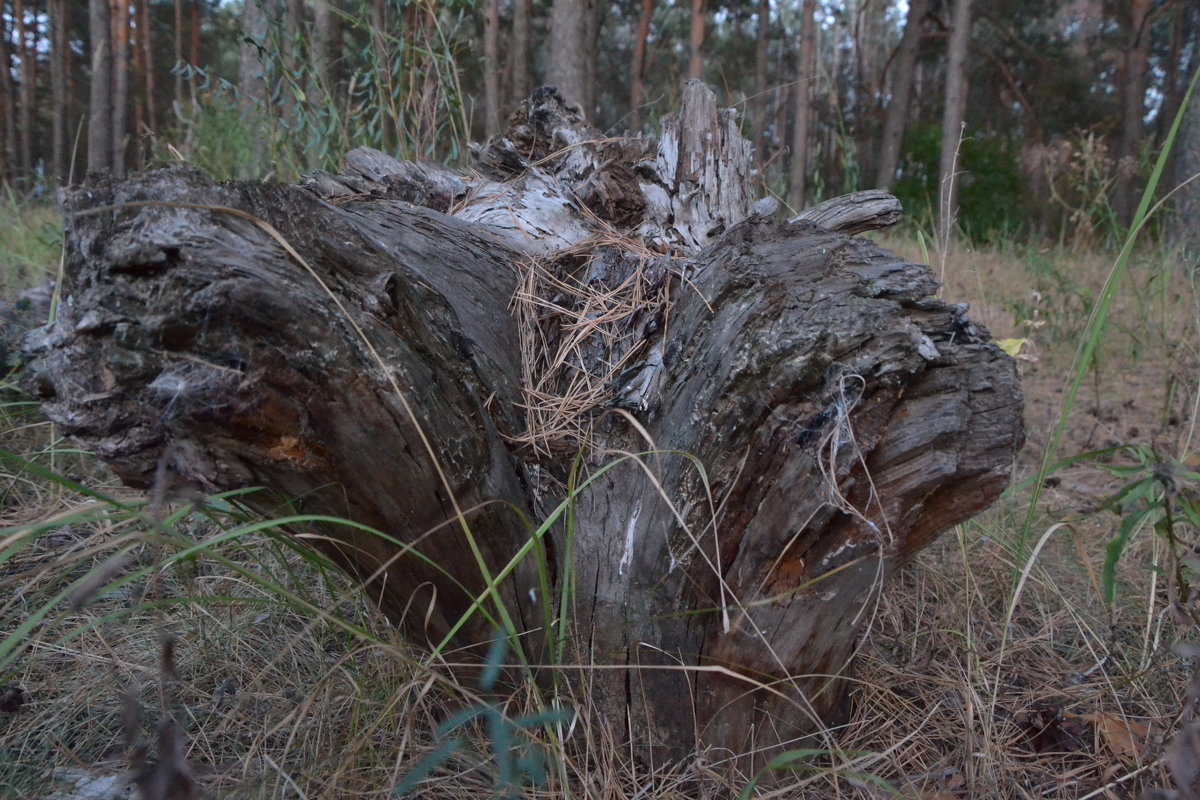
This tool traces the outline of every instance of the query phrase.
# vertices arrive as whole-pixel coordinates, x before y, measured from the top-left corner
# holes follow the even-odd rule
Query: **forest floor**
[[[493,795],[507,765],[527,797],[650,798],[737,797],[753,776],[730,776],[715,755],[657,767],[633,766],[620,747],[593,740],[585,709],[572,724],[504,726],[511,739],[497,744],[495,728],[466,725],[439,738],[438,723],[462,708],[496,709],[517,722],[542,709],[530,695],[483,699],[469,687],[448,686],[364,602],[347,579],[294,549],[270,524],[243,518],[226,498],[153,516],[87,455],[72,451],[8,382],[0,410],[0,449],[21,456],[0,465],[0,798],[117,798],[139,752],[166,744],[163,762],[189,772],[209,798],[386,798],[433,753],[440,765],[412,796],[469,799]],[[1091,306],[1116,258],[1113,254],[1007,245],[957,251],[934,265],[948,300],[971,302],[971,317],[1002,339],[1019,340],[1028,434],[1013,488],[993,509],[941,537],[885,590],[859,656],[851,720],[839,733],[836,752],[818,752],[752,796],[811,798],[1136,798],[1149,789],[1171,786],[1165,754],[1184,714],[1192,668],[1171,646],[1196,637],[1168,614],[1170,543],[1152,527],[1165,503],[1158,479],[1172,476],[1171,503],[1194,503],[1195,405],[1199,400],[1196,266],[1152,251],[1134,257],[1058,448],[1061,458],[1092,453],[1054,471],[1030,516],[1031,485],[1055,426]],[[9,212],[0,222],[0,250],[7,258],[0,295],[9,300],[58,268],[52,213]],[[1115,566],[1113,600],[1106,600],[1105,562],[1111,540],[1122,531],[1130,541]],[[895,234],[882,242],[909,259],[923,260],[915,239]],[[1190,554],[1198,531],[1180,523],[1173,531]],[[1108,503],[1119,490],[1146,479],[1122,504]]]

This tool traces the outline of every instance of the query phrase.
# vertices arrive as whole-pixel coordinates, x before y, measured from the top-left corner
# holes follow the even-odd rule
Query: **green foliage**
[[[49,203],[22,204],[10,188],[6,188],[0,198],[0,252],[5,256],[0,261],[0,296],[9,299],[20,290],[45,283],[57,270],[61,250],[62,222],[57,210]]]
[[[460,710],[438,726],[437,735],[442,739],[473,724],[480,724],[488,741],[495,777],[495,797],[519,797],[524,786],[541,786],[547,778],[542,747],[526,733],[541,727],[568,723],[573,715],[565,710],[544,711],[510,720],[497,705],[488,703]],[[418,790],[426,777],[468,746],[467,738],[459,737],[445,742],[415,765],[394,789],[393,794],[398,797],[407,796]],[[499,633],[492,643],[479,682],[481,692],[491,692],[496,688],[507,647],[507,637]]]
[[[1014,155],[1015,143],[1008,137],[970,130],[962,143],[959,157],[960,181],[958,222],[961,228],[976,242],[989,242],[1009,237],[1023,222],[1022,200],[1023,184],[1017,159]],[[926,124],[912,127],[906,135],[900,169],[902,177],[894,186],[894,193],[901,200],[908,215],[916,219],[932,219],[936,213],[941,135],[939,126]]]
[[[1101,576],[1101,586],[1105,602],[1111,607],[1115,598],[1117,565],[1141,531],[1150,528],[1166,542],[1169,561],[1168,578],[1171,588],[1171,603],[1184,610],[1191,609],[1190,596],[1191,583],[1184,574],[1184,563],[1190,560],[1193,571],[1200,564],[1191,553],[1191,543],[1184,542],[1177,534],[1177,525],[1184,524],[1200,530],[1200,474],[1179,461],[1148,445],[1127,446],[1122,450],[1134,460],[1132,465],[1099,465],[1102,469],[1127,483],[1104,503],[1104,507],[1118,514],[1121,519],[1116,532],[1108,546]]]

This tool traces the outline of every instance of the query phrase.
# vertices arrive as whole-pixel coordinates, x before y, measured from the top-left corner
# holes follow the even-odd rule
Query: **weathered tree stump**
[[[100,177],[65,195],[68,276],[57,321],[29,338],[27,384],[64,432],[101,456],[130,485],[163,492],[268,487],[245,501],[266,514],[287,508],[349,518],[394,537],[391,541],[344,526],[324,525],[314,543],[364,580],[367,593],[416,640],[438,643],[466,616],[453,642],[462,647],[491,639],[498,617],[508,613],[533,659],[546,659],[546,639],[565,637],[569,659],[612,730],[658,760],[710,747],[765,756],[839,718],[846,696],[845,674],[884,580],[939,533],[985,508],[1004,488],[1022,435],[1020,394],[1013,362],[957,306],[941,302],[929,268],[904,262],[867,241],[802,220],[787,224],[751,215],[750,149],[702,84],[689,83],[681,117],[665,122],[662,141],[601,139],[553,89],[540,89],[512,119],[508,133],[477,151],[478,173],[468,176],[363,150],[348,154],[343,175],[313,174],[300,185],[213,184],[198,172],[172,168],[116,182]],[[817,209],[816,220],[861,231],[895,220],[897,208],[872,194]],[[567,485],[579,486],[567,514],[500,582],[500,597],[487,600],[487,576],[499,576],[530,537],[530,525],[563,501]],[[560,620],[545,590],[569,592],[571,614]],[[470,612],[478,597],[489,614]]]

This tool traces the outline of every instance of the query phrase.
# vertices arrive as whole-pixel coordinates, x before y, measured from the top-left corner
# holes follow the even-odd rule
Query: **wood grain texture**
[[[572,663],[605,667],[570,672],[616,737],[656,764],[710,747],[747,756],[746,768],[841,719],[853,652],[885,580],[939,533],[979,512],[999,496],[1022,438],[1021,397],[1014,364],[958,306],[940,301],[931,271],[825,226],[751,216],[745,144],[697,86],[690,83],[675,145],[594,143],[583,120],[554,93],[537,93],[481,155],[484,175],[464,175],[355,150],[341,175],[314,174],[301,185],[216,184],[180,168],[90,184],[67,194],[67,279],[59,318],[30,337],[25,383],[64,432],[100,455],[129,484],[165,492],[267,487],[248,501],[267,515],[294,509],[347,517],[395,537],[390,541],[340,525],[318,525],[318,545],[367,582],[366,592],[417,641],[440,641],[484,588],[480,564],[455,514],[463,509],[487,573],[497,574],[529,538],[528,524],[564,499],[562,486],[591,479],[571,503],[571,527],[556,526],[538,549],[552,589],[569,592],[571,615],[556,620],[531,555],[501,584],[502,601],[537,659],[548,630],[565,635]],[[655,279],[671,293],[667,312],[638,323],[648,388],[631,401],[593,410],[586,457],[531,452],[513,445],[523,430],[520,336],[510,309],[521,261],[585,242],[600,231],[613,263],[624,263],[617,233],[653,243]],[[558,211],[524,205],[529,220],[504,231],[483,191],[499,185],[510,203],[540,184]],[[840,204],[844,216],[818,218],[842,228],[887,216],[888,201],[874,197]],[[460,632],[456,645],[477,646],[493,637],[494,605]],[[549,269],[581,270],[576,257],[546,261]],[[550,221],[560,211],[578,227]]]

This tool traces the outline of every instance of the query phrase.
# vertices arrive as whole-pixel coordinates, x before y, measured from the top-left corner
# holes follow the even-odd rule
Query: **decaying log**
[[[838,719],[846,699],[844,676],[884,580],[942,531],[987,507],[1004,487],[1023,432],[1015,366],[957,306],[940,301],[930,270],[809,220],[784,223],[751,214],[749,148],[703,86],[692,83],[661,141],[603,139],[551,88],[538,89],[501,136],[476,151],[478,171],[465,175],[360,149],[348,155],[342,175],[312,174],[300,186],[213,184],[197,172],[173,168],[114,182],[100,177],[66,194],[67,281],[58,320],[30,337],[26,383],[63,430],[106,460],[127,483],[159,492],[267,486],[246,501],[269,515],[286,508],[346,517],[395,537],[396,544],[351,528],[325,524],[312,541],[365,580],[369,595],[416,640],[438,642],[466,615],[455,645],[484,643],[506,613],[536,660],[548,635],[565,637],[578,680],[610,727],[641,755],[675,759],[708,747],[763,758]],[[568,515],[501,582],[501,597],[471,616],[471,605],[529,539],[530,525],[564,500],[567,485],[579,486]],[[877,227],[897,212],[890,199],[871,195],[817,209],[811,219],[850,230]],[[553,591],[568,591],[572,613],[560,620],[537,574],[540,557]],[[539,415],[569,405],[568,434],[544,433]]]

